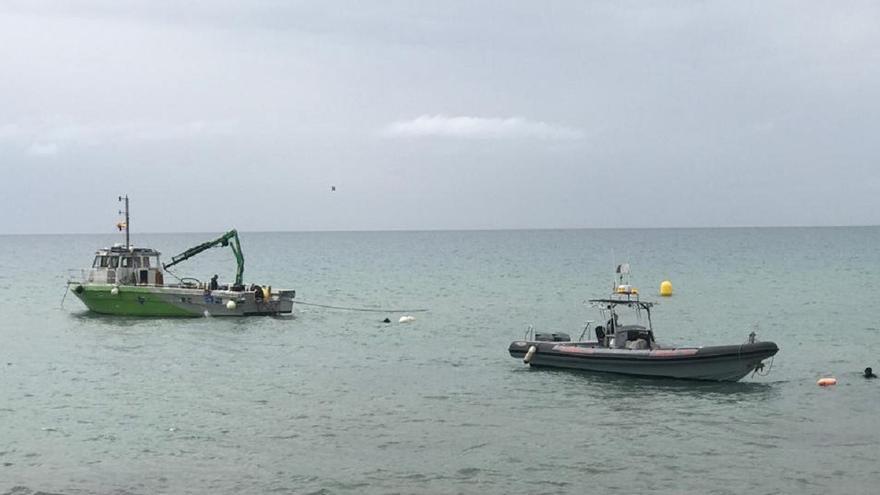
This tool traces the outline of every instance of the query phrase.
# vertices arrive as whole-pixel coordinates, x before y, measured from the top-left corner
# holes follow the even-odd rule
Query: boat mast
[[[119,196],[118,200],[121,202],[124,201],[125,211],[124,209],[125,217],[124,223],[125,235],[125,248],[130,250],[130,242],[129,219],[129,199],[127,195],[123,196]]]

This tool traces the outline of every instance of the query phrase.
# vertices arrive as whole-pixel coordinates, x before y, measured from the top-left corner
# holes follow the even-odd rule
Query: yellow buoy
[[[660,285],[659,291],[660,295],[664,297],[668,297],[672,295],[673,291],[672,283],[668,280],[664,280]]]

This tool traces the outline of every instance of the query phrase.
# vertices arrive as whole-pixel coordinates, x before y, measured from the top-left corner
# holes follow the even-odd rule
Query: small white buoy
[[[229,310],[235,310],[237,306],[235,302],[236,301],[230,300],[226,303],[226,308]]]
[[[114,286],[110,291],[111,296],[115,296],[119,294],[119,288]]]
[[[524,364],[529,364],[531,360],[537,349],[536,346],[532,345],[533,346],[530,346],[523,360]]]
[[[212,316],[210,312],[208,310],[204,310],[203,312],[203,316],[206,318],[208,318]]]
[[[415,317],[407,315],[403,316],[401,316],[398,323],[409,323],[415,321]]]

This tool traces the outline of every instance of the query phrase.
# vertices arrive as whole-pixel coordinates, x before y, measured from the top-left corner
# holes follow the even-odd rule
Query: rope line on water
[[[61,301],[60,308],[63,309],[64,307],[64,303],[67,295],[69,291],[70,284],[68,283],[66,287],[66,289]]]
[[[365,312],[388,313],[409,313],[426,312],[430,310],[426,308],[412,309],[393,309],[371,308],[364,308],[340,306],[312,303],[296,300],[294,302],[295,305],[302,305],[318,307],[330,309]]]

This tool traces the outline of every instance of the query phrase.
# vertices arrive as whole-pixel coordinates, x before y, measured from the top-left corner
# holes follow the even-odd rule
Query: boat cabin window
[[[108,265],[108,257],[106,256],[96,256],[95,260],[93,264],[93,267],[97,267],[106,268]]]
[[[122,258],[122,262],[121,266],[125,268],[141,268],[141,257],[138,256],[130,257],[127,256]]]
[[[143,267],[146,268],[150,268],[151,264],[150,262],[150,258],[146,256],[145,256],[142,258],[143,262]]]
[[[109,259],[109,267],[112,268],[117,268],[119,265],[119,257],[117,256],[110,256]]]

